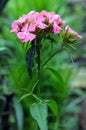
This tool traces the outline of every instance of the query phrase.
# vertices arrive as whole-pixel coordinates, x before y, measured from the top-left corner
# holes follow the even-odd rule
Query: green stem
[[[38,39],[36,46],[37,46],[37,54],[38,66],[38,80],[40,77],[40,43]]]
[[[42,101],[39,97],[34,94],[31,95],[37,100],[41,102],[42,102]]]
[[[31,91],[32,94],[34,90],[37,85],[38,85],[39,81],[40,80],[37,80],[34,85]]]
[[[57,50],[46,60],[42,66],[42,68],[52,59],[55,55],[63,50],[63,48],[62,48],[58,50]]]

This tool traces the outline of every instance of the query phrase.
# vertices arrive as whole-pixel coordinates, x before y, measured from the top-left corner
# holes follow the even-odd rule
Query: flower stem
[[[39,81],[40,80],[37,80],[32,88],[31,92],[32,94],[34,90],[37,85],[38,85]]]
[[[37,47],[37,54],[38,66],[38,80],[40,77],[40,44],[38,40]]]

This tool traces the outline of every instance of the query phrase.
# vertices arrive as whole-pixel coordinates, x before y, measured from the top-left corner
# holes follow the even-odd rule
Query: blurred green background
[[[29,97],[24,98],[21,102],[17,103],[18,100],[31,89],[35,81],[35,77],[31,80],[28,76],[26,64],[25,59],[25,53],[22,48],[23,46],[21,42],[17,39],[15,35],[10,32],[12,22],[19,17],[27,13],[32,10],[41,11],[41,10],[54,11],[59,14],[60,14],[63,19],[67,21],[66,24],[67,25],[69,24],[72,28],[80,33],[83,37],[82,42],[78,44],[75,50],[65,51],[60,53],[53,58],[47,65],[53,68],[62,76],[64,83],[64,87],[61,87],[61,82],[57,85],[56,77],[53,73],[47,70],[44,70],[42,75],[40,84],[41,88],[41,98],[49,99],[53,99],[57,102],[58,110],[58,119],[53,115],[50,108],[48,114],[48,124],[49,130],[85,130],[83,126],[81,121],[80,114],[82,110],[81,108],[84,97],[85,99],[86,87],[86,22],[85,24],[86,18],[86,6],[85,8],[86,1],[82,0],[83,1],[77,0],[73,1],[67,0],[26,0],[0,0],[0,130],[39,130],[39,129],[36,123],[32,118],[29,111],[29,107],[32,101],[34,102],[34,99]],[[45,47],[42,51],[42,58],[50,55],[49,41],[43,41],[47,43]],[[85,121],[84,126],[86,123],[86,116]],[[57,77],[58,79],[58,74]]]

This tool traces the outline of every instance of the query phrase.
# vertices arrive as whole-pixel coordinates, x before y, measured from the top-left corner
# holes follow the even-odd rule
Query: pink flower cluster
[[[67,34],[71,34],[76,38],[80,38],[81,40],[82,36],[78,34],[75,30],[73,30],[67,25],[65,28],[65,30],[69,33]]]
[[[41,29],[42,31],[43,29],[43,33],[45,29],[46,30],[48,30],[49,28],[52,29],[48,31],[50,32],[50,31],[56,34],[60,33],[61,29],[61,26],[63,26],[65,22],[65,21],[62,20],[60,16],[61,15],[59,15],[52,11],[53,12],[48,12],[44,10],[40,12],[32,11],[29,13],[25,15],[24,15],[17,20],[14,20],[12,24],[12,27],[11,32],[15,32],[18,38],[21,39],[22,42],[26,42],[31,41],[36,38],[38,34],[37,34],[37,30],[40,30],[38,31],[39,33]]]

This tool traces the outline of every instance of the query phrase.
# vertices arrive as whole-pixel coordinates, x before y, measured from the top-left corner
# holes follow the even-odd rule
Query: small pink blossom
[[[42,13],[40,13],[37,18],[37,21],[42,22],[42,23],[45,22],[46,18],[45,17],[40,14]]]
[[[31,33],[22,32],[18,32],[20,33],[17,33],[18,38],[21,39],[22,42],[26,42],[31,41],[36,38],[36,35]]]
[[[35,32],[36,28],[36,24],[34,22],[32,25],[32,22],[29,26],[28,31],[31,32]]]
[[[58,22],[59,24],[59,26],[63,26],[66,22],[67,21],[63,20],[60,18]]]
[[[11,27],[11,29],[12,27],[11,32],[13,32],[17,33],[19,30],[18,21],[16,20],[14,20]]]
[[[49,12],[48,15],[49,23],[52,23],[50,21],[54,22],[55,12],[53,11],[51,12]]]
[[[76,31],[71,29],[70,26],[67,25],[65,28],[65,29],[69,34],[73,34],[76,38],[81,38],[79,39],[84,38],[76,32]]]
[[[46,24],[39,22],[36,23],[36,24],[38,28],[42,29],[46,29],[48,26]]]
[[[57,34],[60,33],[61,29],[59,26],[54,23],[53,26],[53,32]]]
[[[60,33],[61,29],[55,22],[53,25],[53,32],[56,34]]]
[[[30,19],[35,22],[36,22],[40,13],[38,12],[32,12],[34,13],[30,14],[30,18],[29,21]]]
[[[27,15],[23,15],[22,17],[19,17],[18,21],[20,24],[24,23],[28,21]]]
[[[28,24],[26,24],[28,23],[24,24],[21,30],[23,32],[27,32],[28,28]]]
[[[48,16],[48,12],[46,10],[42,10],[40,13],[42,16],[47,18]]]
[[[57,25],[63,26],[65,23],[65,21],[61,19],[60,15],[56,14],[54,18],[54,20],[59,24]]]

